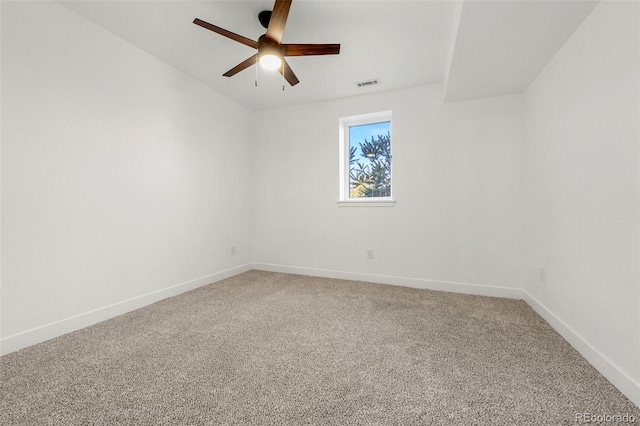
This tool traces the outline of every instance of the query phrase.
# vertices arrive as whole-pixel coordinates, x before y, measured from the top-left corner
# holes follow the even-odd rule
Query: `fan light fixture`
[[[259,61],[262,67],[269,70],[275,70],[280,68],[282,64],[282,53],[280,47],[276,44],[272,43],[271,41],[265,40],[265,37],[260,37],[259,42],[258,53]]]
[[[261,56],[259,61],[262,67],[269,70],[275,70],[280,68],[282,63],[282,60],[277,56],[273,54],[266,54]]]

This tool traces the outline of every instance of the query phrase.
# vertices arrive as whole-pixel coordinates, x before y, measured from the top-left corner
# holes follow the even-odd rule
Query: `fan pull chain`
[[[256,54],[256,59],[255,68],[256,72],[255,73],[255,87],[259,86],[258,85],[258,57]]]
[[[285,88],[285,84],[284,71],[284,58],[282,61],[282,89],[284,92]]]

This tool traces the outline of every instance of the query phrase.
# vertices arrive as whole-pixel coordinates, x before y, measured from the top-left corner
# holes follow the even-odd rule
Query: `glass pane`
[[[349,198],[391,197],[391,150],[390,121],[374,123],[349,127]]]

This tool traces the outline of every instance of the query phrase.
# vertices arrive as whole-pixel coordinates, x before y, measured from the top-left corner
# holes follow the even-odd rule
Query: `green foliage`
[[[388,131],[386,135],[378,135],[377,140],[372,137],[370,142],[366,140],[359,144],[360,150],[360,158],[355,158],[358,150],[355,146],[350,148],[350,198],[379,197],[391,197],[391,138]]]

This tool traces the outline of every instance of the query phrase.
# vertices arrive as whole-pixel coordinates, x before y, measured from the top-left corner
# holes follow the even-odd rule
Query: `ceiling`
[[[445,81],[444,101],[450,101],[521,92],[548,62],[596,5],[597,1],[570,0],[566,1],[515,0],[495,1],[470,0],[358,1],[293,0],[282,43],[341,43],[340,55],[286,58],[301,82],[293,87],[286,84],[283,92],[281,75],[258,68],[258,88],[254,83],[257,67],[250,67],[231,78],[223,77],[223,73],[254,54],[255,50],[193,24],[193,19],[198,18],[254,40],[265,32],[257,18],[259,11],[272,9],[274,0],[238,1],[60,1],[66,7],[251,110],[262,110]],[[382,85],[359,88],[354,83],[379,77]]]
[[[593,9],[599,1],[524,1],[520,0],[500,1],[472,1],[459,4],[455,11],[454,28],[455,37],[450,45],[449,67],[446,79],[445,101],[453,101],[522,92],[547,64]]]

